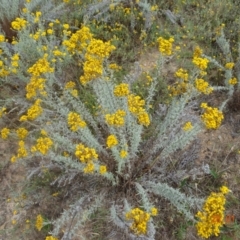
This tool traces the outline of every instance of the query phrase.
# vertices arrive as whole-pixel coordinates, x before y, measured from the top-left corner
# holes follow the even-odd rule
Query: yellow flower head
[[[156,40],[158,40],[159,46],[159,51],[163,54],[161,55],[165,55],[167,56],[172,54],[172,45],[174,41],[174,37],[173,39],[172,37],[168,40],[161,37],[160,37]]]
[[[235,78],[232,78],[227,82],[231,85],[236,85],[237,83],[237,78],[233,77]]]
[[[6,128],[4,128],[0,131],[1,135],[2,140],[3,139],[7,139],[10,132],[10,129]]]
[[[76,131],[80,128],[82,128],[86,127],[86,122],[82,120],[81,116],[78,114],[74,112],[70,112],[68,115],[68,125],[72,131]]]
[[[107,114],[105,115],[105,119],[107,123],[108,124],[114,126],[119,127],[124,125],[124,118],[126,114],[127,113],[123,110],[120,109],[115,112],[117,113],[111,114]]]
[[[130,227],[133,232],[138,235],[145,234],[147,233],[147,225],[151,215],[148,213],[138,208],[135,208],[127,212],[125,216],[127,220],[133,221],[132,225]]]
[[[205,111],[203,115],[201,115],[202,120],[207,128],[208,129],[216,129],[220,126],[222,121],[224,118],[223,113],[216,108],[209,107],[206,103],[202,103],[201,106],[201,107],[205,109]]]
[[[107,167],[105,165],[101,165],[99,168],[99,173],[103,175],[104,174],[107,172]]]
[[[128,95],[130,91],[129,90],[129,84],[126,83],[122,83],[120,84],[116,86],[115,85],[114,91],[114,95],[118,97],[119,97],[127,96]]]
[[[122,158],[126,158],[128,154],[128,152],[124,150],[121,150],[120,153],[120,157]]]
[[[92,162],[88,162],[86,167],[84,169],[84,173],[93,173],[95,168],[94,164]]]
[[[209,197],[206,200],[204,204],[202,212],[199,211],[196,215],[197,216],[199,220],[196,225],[198,235],[204,238],[208,238],[213,235],[218,236],[220,232],[220,228],[223,226],[224,222],[224,217],[225,205],[226,201],[225,194],[229,192],[229,189],[225,186],[224,186],[220,188],[221,192],[217,193],[211,193]]]
[[[15,132],[17,132],[18,138],[23,139],[27,136],[28,132],[25,128],[20,128]]]
[[[41,214],[37,215],[35,226],[39,232],[42,228],[43,226],[43,219],[41,215],[39,215]]]
[[[58,238],[52,236],[48,236],[44,239],[47,240],[58,240]]]
[[[230,63],[226,63],[225,66],[226,69],[230,69],[230,70],[234,67],[234,63],[232,62],[228,62]]]
[[[186,122],[184,126],[183,125],[183,130],[186,131],[191,130],[193,127],[191,122]]]
[[[184,80],[185,81],[189,80],[188,79],[188,75],[187,70],[186,70],[182,68],[178,69],[175,73],[175,76]]]
[[[109,135],[107,139],[106,144],[108,148],[111,148],[117,145],[118,143],[118,141],[115,135],[111,134],[113,135]]]
[[[78,144],[76,147],[75,154],[76,157],[80,159],[79,160],[83,163],[87,163],[90,162],[94,160],[97,160],[98,156],[98,154],[97,154],[95,149],[94,148],[90,148],[86,147],[82,144]]]
[[[198,91],[205,94],[210,94],[213,90],[213,88],[209,86],[208,82],[207,82],[202,79],[196,79],[195,82],[195,86]]]

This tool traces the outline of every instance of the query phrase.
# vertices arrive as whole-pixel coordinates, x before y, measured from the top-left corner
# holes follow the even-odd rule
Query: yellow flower
[[[13,156],[12,156],[10,160],[12,163],[16,162],[17,158],[15,155]]]
[[[194,58],[197,57],[195,58],[201,57],[202,53],[202,49],[198,46],[196,47],[195,47],[193,56]]]
[[[99,168],[99,173],[103,175],[104,174],[107,172],[107,167],[105,165],[101,165]]]
[[[5,40],[5,36],[1,34],[0,35],[0,42],[4,42]]]
[[[43,110],[41,106],[40,107],[41,100],[39,99],[37,99],[33,105],[28,109],[27,114],[28,115],[23,115],[20,119],[20,121],[35,120],[40,114],[41,116],[41,114]]]
[[[220,191],[224,194],[226,194],[230,192],[229,188],[225,186],[222,186],[220,189]]]
[[[182,68],[178,69],[175,73],[175,76],[184,80],[185,81],[189,80],[188,79],[188,75],[187,70],[186,70]]]
[[[63,28],[67,30],[68,28],[69,30],[69,24],[63,24]]]
[[[118,141],[115,135],[109,135],[106,142],[107,147],[110,148],[117,145],[118,143]]]
[[[28,154],[26,148],[25,150],[25,145],[24,141],[20,140],[22,141],[19,141],[19,147],[17,152],[17,156],[15,157],[19,158],[22,158],[27,156]]]
[[[205,111],[203,115],[201,115],[201,117],[204,123],[208,130],[209,129],[217,129],[220,125],[222,121],[224,118],[223,113],[216,108],[209,107],[206,103],[202,103],[200,107],[205,109]]]
[[[128,95],[130,91],[129,90],[129,84],[125,83],[121,83],[121,84],[115,86],[114,91],[114,95],[118,97],[128,96],[126,95]]]
[[[138,208],[134,208],[125,214],[126,219],[128,220],[132,220],[133,222],[130,227],[133,232],[138,235],[145,234],[147,233],[147,224],[150,219],[150,214]]]
[[[58,240],[58,238],[52,236],[48,236],[44,239],[47,240]]]
[[[11,22],[11,25],[13,29],[19,31],[26,26],[27,22],[25,19],[21,18],[16,18],[15,20]]]
[[[165,39],[161,37],[160,37],[156,40],[158,40],[159,46],[159,51],[163,54],[161,55],[165,55],[167,56],[172,54],[172,43],[174,42],[174,38],[171,37],[169,40]]]
[[[144,111],[143,111],[139,113],[138,114],[137,116],[139,124],[146,126],[149,126],[150,122],[150,119],[148,113]]]
[[[213,88],[209,86],[208,82],[207,82],[202,79],[196,79],[195,82],[195,86],[198,91],[205,94],[210,94],[213,90]]]
[[[237,83],[237,78],[233,77],[235,78],[232,78],[227,82],[231,85],[236,85]]]
[[[126,114],[127,113],[123,110],[117,110],[116,113],[112,114],[106,114],[105,117],[106,122],[110,125],[112,125],[118,127],[123,126],[124,124],[124,117]]]
[[[6,108],[4,106],[1,110],[0,108],[0,119],[4,113],[5,115]]]
[[[230,69],[230,70],[234,67],[234,63],[232,62],[228,62],[230,63],[226,63],[225,66],[226,69]]]
[[[76,157],[80,159],[79,160],[83,163],[87,163],[90,162],[94,160],[97,160],[98,156],[98,154],[97,154],[95,149],[94,148],[90,148],[86,147],[82,144],[78,144],[76,147],[75,154]]]
[[[42,228],[43,226],[43,219],[41,215],[39,215],[41,214],[37,215],[35,226],[39,232]]]
[[[128,154],[128,152],[124,150],[121,150],[120,153],[120,157],[122,158],[126,158]]]
[[[48,137],[41,137],[37,139],[37,141],[36,145],[31,148],[31,151],[34,152],[38,151],[44,155],[45,155],[53,144],[53,141]]]
[[[87,165],[84,169],[84,173],[92,173],[93,172],[95,167],[93,163],[92,162],[88,162],[90,163],[87,163]]]
[[[76,83],[72,81],[70,81],[66,83],[65,88],[66,89],[71,89],[75,87],[76,85]]]
[[[152,216],[156,216],[158,213],[158,209],[154,207],[152,207],[151,210],[151,214]]]
[[[28,132],[25,128],[20,128],[15,132],[17,132],[18,138],[23,139],[27,136]]]
[[[199,69],[203,71],[204,70],[207,68],[209,61],[207,58],[195,57],[194,57],[192,61],[194,65],[196,65]]]
[[[118,70],[117,71],[122,69],[122,67],[117,65],[118,64],[113,63],[111,64],[109,64],[109,68],[114,70]]]
[[[10,132],[11,131],[7,128],[3,128],[0,133],[1,133],[1,138],[3,139],[7,139]]]
[[[197,216],[199,220],[197,224],[196,225],[198,235],[204,238],[208,238],[213,235],[218,236],[220,232],[220,228],[223,226],[224,222],[224,216],[225,206],[224,208],[226,201],[225,194],[229,192],[229,190],[226,186],[222,186],[220,189],[220,193],[211,193],[210,195],[206,200],[203,207],[203,211],[201,213],[200,211],[195,215]]]
[[[191,122],[186,122],[184,126],[183,125],[183,130],[186,131],[191,130],[193,127]]]
[[[145,104],[145,101],[139,96],[137,96],[133,94],[129,95],[128,96],[128,107],[130,112],[134,114],[137,114],[144,111],[144,108],[143,108]]]
[[[47,29],[46,31],[48,32],[46,33],[50,35],[53,34],[53,29]]]
[[[82,120],[81,116],[78,114],[74,112],[70,112],[68,115],[68,125],[72,131],[76,131],[80,128],[82,128],[86,127],[86,122]]]

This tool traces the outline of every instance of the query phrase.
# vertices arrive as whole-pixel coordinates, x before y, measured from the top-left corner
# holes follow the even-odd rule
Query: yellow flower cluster
[[[1,138],[3,139],[7,139],[10,132],[11,131],[7,128],[3,128],[0,133],[1,133]]]
[[[107,171],[107,167],[105,165],[101,165],[99,168],[99,173],[102,175],[106,173]]]
[[[186,122],[183,127],[183,130],[186,131],[191,130],[193,127],[191,122],[189,121],[190,122]]]
[[[70,81],[66,83],[65,88],[66,89],[71,89],[75,87],[76,85],[76,83],[72,81]]]
[[[108,148],[112,148],[112,147],[117,145],[118,143],[118,141],[115,135],[111,134],[113,135],[109,135],[107,138],[106,144]]]
[[[11,58],[11,67],[12,65],[11,71],[14,73],[18,72],[17,71],[17,69],[19,65],[18,63],[19,59],[19,54],[14,54]]]
[[[208,67],[209,60],[206,58],[197,57],[193,57],[193,61],[192,59],[193,64],[197,66],[199,69],[203,71],[206,70],[207,66]]]
[[[19,31],[26,26],[27,22],[25,19],[21,18],[16,18],[15,20],[11,22],[11,25],[13,29]]]
[[[0,43],[5,41],[5,36],[1,34],[0,35]]]
[[[85,168],[84,169],[84,173],[92,173],[94,171],[94,167],[93,160],[97,160],[98,156],[95,149],[94,148],[90,148],[86,147],[82,144],[79,144],[76,146],[75,155],[82,163],[87,164]]]
[[[129,90],[129,84],[125,83],[121,83],[121,84],[115,86],[114,91],[114,95],[118,97],[123,97],[128,95],[130,91]]]
[[[199,218],[199,222],[196,225],[198,235],[204,238],[208,238],[213,235],[218,236],[220,232],[220,227],[222,227],[224,223],[224,213],[225,209],[224,204],[225,206],[226,200],[225,196],[229,191],[229,190],[226,186],[222,186],[219,193],[211,193],[209,197],[206,200],[203,207],[203,211],[201,213],[200,211],[195,215]]]
[[[111,114],[107,114],[105,115],[105,119],[107,124],[119,127],[124,125],[124,118],[126,114],[127,113],[123,110],[120,109],[115,112],[117,113]]]
[[[38,231],[42,231],[41,230],[43,226],[43,219],[41,215],[40,214],[38,215],[37,216],[35,224],[35,228],[36,227]]]
[[[52,236],[48,236],[44,239],[47,240],[58,240],[58,238]]]
[[[225,66],[226,69],[230,69],[230,70],[234,67],[234,63],[232,62],[228,62],[230,63],[226,63]]]
[[[210,88],[208,83],[209,82],[207,82],[202,79],[196,79],[195,82],[195,88],[200,92],[206,94],[210,94],[213,90],[213,89],[211,86]]]
[[[1,119],[2,115],[6,113],[5,110],[6,112],[6,108],[4,107],[0,109],[0,117]]]
[[[102,63],[103,65],[103,60],[89,55],[89,56],[86,57],[83,66],[84,75],[80,77],[80,82],[84,85],[91,81],[92,80],[97,78],[101,76],[103,72],[103,68]]]
[[[237,83],[237,78],[233,77],[235,78],[232,78],[227,82],[231,85],[236,85]]]
[[[133,222],[130,227],[133,232],[138,235],[145,234],[147,233],[147,226],[148,222],[150,219],[151,215],[154,216],[156,216],[158,212],[156,208],[153,207],[151,210],[151,213],[148,213],[138,208],[135,208],[126,213],[126,215],[125,216],[127,220],[132,220]]]
[[[73,95],[71,96],[77,97],[78,95],[78,90],[76,89],[74,89],[76,85],[76,83],[72,81],[70,81],[66,83],[65,88],[65,89],[69,89],[71,94]]]
[[[68,124],[70,128],[72,131],[76,131],[80,128],[82,128],[86,127],[86,122],[82,120],[81,116],[78,114],[74,112],[70,112],[68,115]]]
[[[13,163],[19,158],[22,158],[27,156],[28,155],[27,150],[26,150],[24,141],[20,140],[22,141],[19,141],[19,149],[18,147],[17,155],[12,156],[10,161]]]
[[[159,44],[159,50],[162,54],[163,55],[171,55],[172,53],[172,45],[174,41],[174,37],[173,39],[172,37],[168,40],[161,37],[160,36],[157,40]]]
[[[35,14],[35,16],[34,23],[35,23],[39,22],[40,16],[43,14],[39,11],[38,10]]]
[[[208,103],[202,103],[200,107],[205,109],[205,111],[203,115],[201,115],[201,117],[204,123],[208,130],[209,129],[217,129],[220,125],[222,121],[224,118],[223,113],[216,108],[209,107],[207,104]]]
[[[46,92],[44,90],[45,87],[44,84],[46,80],[45,78],[41,78],[40,75],[43,74],[50,73],[54,72],[54,68],[52,68],[51,69],[50,64],[47,59],[48,55],[46,54],[44,54],[43,58],[39,59],[35,64],[28,69],[28,73],[29,73],[32,75],[29,83],[27,84],[26,89],[27,95],[26,93],[26,98],[29,99],[36,96],[37,92],[37,89],[44,97],[46,94]]]
[[[0,61],[0,77],[5,77],[9,75],[11,73],[6,69],[8,69],[5,65],[3,61],[1,59]],[[2,53],[0,49],[0,55]]]
[[[97,78],[101,76],[103,72],[103,62],[104,58],[108,57],[110,54],[115,48],[110,42],[105,42],[105,44],[102,40],[98,40],[93,38],[87,47],[85,57],[85,61],[83,65],[83,67],[84,75],[80,77],[80,83],[85,84],[92,80]]]
[[[198,46],[196,47],[195,47],[193,55],[193,59],[194,58],[202,57],[201,56],[203,52],[202,49]]]
[[[43,110],[40,104],[41,102],[41,100],[39,99],[37,99],[32,106],[28,109],[27,114],[28,115],[23,115],[20,119],[20,121],[34,120],[35,119],[41,114]]]
[[[117,71],[122,69],[122,67],[117,65],[118,64],[113,63],[111,64],[109,64],[109,68],[113,70],[116,70]]]
[[[82,53],[83,50],[87,47],[88,43],[92,38],[92,33],[91,33],[89,28],[85,26],[83,26],[83,27],[71,35],[70,39],[69,40],[65,40],[63,41],[63,45],[66,46],[67,50],[72,54],[78,53]]]
[[[168,86],[169,95],[172,96],[176,96],[185,93],[190,86],[190,84],[188,82],[188,75],[187,70],[180,68],[175,72],[175,76],[183,80],[179,81],[176,81],[172,86]]]
[[[128,152],[124,150],[121,150],[120,153],[120,157],[122,158],[126,158],[128,154]]]
[[[129,94],[131,95],[128,95],[128,105],[129,111],[135,115],[138,119],[139,124],[146,126],[148,126],[150,123],[150,119],[148,114],[145,110],[144,108],[145,102],[141,97],[133,94]]]
[[[175,76],[179,78],[184,80],[185,81],[189,80],[188,79],[188,75],[187,70],[186,70],[182,68],[178,69],[175,73]]]
[[[45,136],[43,137],[39,137],[37,140],[37,141],[36,145],[31,148],[31,152],[35,152],[38,151],[44,155],[45,155],[53,144],[53,142],[49,137]]]
[[[175,96],[185,93],[190,85],[189,84],[187,81],[179,82],[178,81],[172,86],[168,86],[169,95],[171,96]]]

